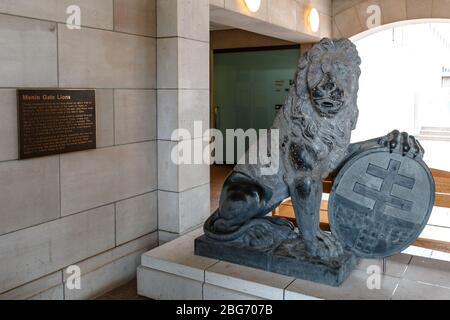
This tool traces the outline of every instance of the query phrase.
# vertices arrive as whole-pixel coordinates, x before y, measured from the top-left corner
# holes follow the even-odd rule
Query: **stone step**
[[[433,136],[423,135],[419,135],[417,138],[421,141],[441,141],[450,142],[450,137],[440,136]]]
[[[435,136],[450,137],[450,131],[421,131],[420,135],[427,136]]]
[[[450,128],[448,127],[422,127],[421,130],[424,131],[445,131],[450,132]]]

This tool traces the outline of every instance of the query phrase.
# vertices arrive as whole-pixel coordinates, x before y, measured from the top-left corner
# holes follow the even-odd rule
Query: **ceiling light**
[[[245,3],[247,7],[252,13],[256,13],[260,8],[261,4],[261,0],[244,0]]]
[[[316,8],[311,8],[308,15],[308,21],[310,30],[314,33],[318,32],[320,27],[320,18],[319,13]]]

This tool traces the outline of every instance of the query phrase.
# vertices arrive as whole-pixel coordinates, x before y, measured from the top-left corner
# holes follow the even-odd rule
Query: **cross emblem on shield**
[[[355,184],[353,191],[368,198],[375,200],[374,213],[377,214],[384,214],[386,206],[391,206],[407,212],[411,212],[413,206],[413,202],[392,195],[392,191],[395,184],[406,188],[412,190],[415,183],[415,179],[400,175],[398,172],[402,163],[392,159],[387,170],[372,164],[368,165],[367,174],[383,180],[380,190],[370,188],[357,182]]]
[[[361,153],[349,161],[340,172],[334,184],[329,203],[329,219],[333,234],[343,242],[349,250],[353,251],[357,256],[367,258],[384,258],[401,252],[417,239],[428,221],[434,202],[434,182],[429,168],[420,159],[412,159],[395,153],[391,154],[383,148],[379,148]]]

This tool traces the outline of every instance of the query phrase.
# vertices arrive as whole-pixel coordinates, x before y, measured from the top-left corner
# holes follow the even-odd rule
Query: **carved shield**
[[[333,234],[339,239],[353,252],[359,257],[373,259],[385,258],[400,253],[414,242],[422,232],[428,221],[434,204],[435,194],[435,185],[430,170],[422,160],[405,157],[397,153],[391,153],[385,148],[377,148],[362,153],[354,157],[343,167],[334,183],[329,202],[329,220]]]

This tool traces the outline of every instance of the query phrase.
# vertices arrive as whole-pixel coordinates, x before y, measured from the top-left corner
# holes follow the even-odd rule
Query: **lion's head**
[[[306,154],[312,159],[309,164],[311,168],[318,163],[318,159],[326,160],[326,167],[321,168],[326,175],[337,167],[351,140],[351,131],[355,129],[358,117],[357,96],[359,79],[361,72],[360,68],[361,60],[354,44],[347,39],[332,40],[324,38],[309,51],[303,55],[300,60],[295,82],[291,89],[282,112],[277,118],[273,127],[281,129],[281,146],[287,156],[287,164],[292,159],[290,148],[293,140],[300,149],[295,153],[302,156],[302,162],[306,161]],[[302,147],[309,152],[304,153]]]
[[[361,72],[360,69],[361,60],[354,44],[347,39],[332,40],[324,38],[300,59],[299,72],[297,78],[297,92],[299,96],[309,95],[309,99],[320,116],[329,118],[333,118],[342,110],[348,107],[356,108],[356,103],[358,88],[358,83]]]

